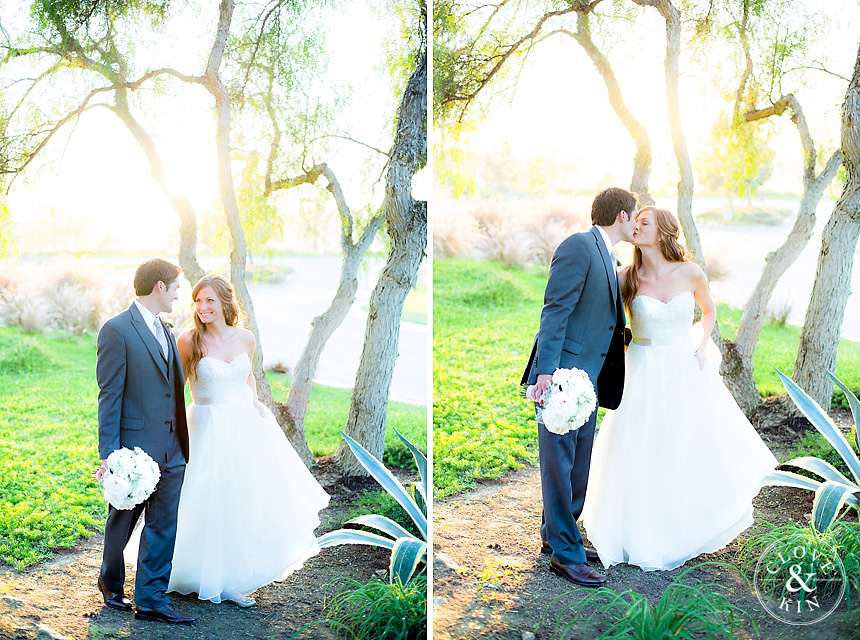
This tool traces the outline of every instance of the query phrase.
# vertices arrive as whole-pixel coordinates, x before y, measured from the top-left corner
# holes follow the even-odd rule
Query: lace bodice
[[[631,306],[631,330],[634,338],[644,338],[662,341],[673,341],[689,334],[693,321],[695,305],[695,299],[692,292],[686,291],[678,294],[665,303],[655,298],[643,295],[635,296]]]
[[[196,403],[207,404],[234,401],[251,396],[251,389],[246,383],[251,367],[250,360],[246,352],[242,352],[230,362],[207,356],[199,361],[197,369],[197,379],[192,381],[191,388]]]

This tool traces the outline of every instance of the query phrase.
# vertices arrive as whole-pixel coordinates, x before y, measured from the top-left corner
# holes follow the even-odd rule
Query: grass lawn
[[[442,496],[471,488],[477,479],[496,479],[526,460],[537,462],[537,444],[533,408],[521,395],[519,383],[539,322],[547,273],[545,268],[518,269],[505,267],[497,263],[436,259],[434,263],[433,383],[434,387],[434,495]],[[754,361],[756,383],[763,395],[782,394],[784,390],[774,370],[775,366],[790,376],[800,333],[799,327],[764,325]],[[860,344],[841,340],[836,374],[852,389],[860,389]],[[719,304],[718,315],[723,337],[734,338],[742,312]]]
[[[49,557],[53,549],[72,548],[80,537],[102,529],[107,507],[100,491],[91,479],[91,473],[98,463],[97,442],[97,385],[95,379],[96,350],[94,336],[71,337],[60,334],[26,335],[15,329],[0,328],[0,561],[20,568]],[[309,447],[317,455],[332,453],[337,447],[340,429],[345,422],[350,391],[315,385],[307,418]],[[389,406],[389,431],[386,435],[386,455],[395,462],[404,463],[411,459],[390,428],[395,427],[422,449],[426,448],[426,408],[391,402]],[[283,375],[270,374],[276,399],[285,400],[289,382]]]

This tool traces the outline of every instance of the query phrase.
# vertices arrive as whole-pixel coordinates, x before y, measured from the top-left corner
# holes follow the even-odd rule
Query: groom
[[[597,388],[598,405],[612,409],[619,405],[623,388],[624,370],[624,334],[625,320],[613,247],[620,240],[631,242],[636,214],[637,195],[622,188],[606,188],[593,199],[591,216],[593,227],[588,231],[571,235],[558,246],[552,259],[538,333],[521,384],[535,384],[538,398],[549,386],[556,368],[579,368],[586,372]],[[581,428],[562,435],[553,434],[538,421],[540,467],[543,503],[542,552],[551,553],[550,570],[578,585],[596,587],[605,583],[605,577],[585,563],[599,558],[593,550],[586,551],[576,522],[583,509],[596,422],[596,410]]]
[[[118,510],[110,505],[105,528],[103,559],[97,584],[107,606],[129,612],[132,605],[123,593],[125,574],[123,551],[140,516],[144,513],[144,526],[141,534],[134,593],[137,619],[189,624],[195,618],[173,609],[165,593],[170,575],[174,550],[179,499],[189,450],[184,398],[184,378],[174,338],[158,314],[170,311],[178,296],[180,268],[156,257],[141,264],[133,277],[137,298],[127,310],[107,321],[98,334],[97,379],[99,387],[98,420],[99,452],[101,463],[97,479],[106,471],[106,458],[116,449],[140,447],[159,465],[161,476],[154,492],[148,499],[129,510]]]

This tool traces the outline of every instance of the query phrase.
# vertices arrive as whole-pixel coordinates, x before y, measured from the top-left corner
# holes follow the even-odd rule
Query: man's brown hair
[[[137,269],[134,276],[134,288],[137,296],[145,296],[151,294],[154,288],[159,281],[164,282],[167,287],[180,276],[181,272],[180,267],[160,258],[153,258],[141,264]]]
[[[602,190],[595,197],[592,204],[591,216],[592,224],[607,227],[612,226],[618,215],[622,210],[629,213],[636,205],[638,201],[638,194],[629,191],[618,187],[611,187]]]

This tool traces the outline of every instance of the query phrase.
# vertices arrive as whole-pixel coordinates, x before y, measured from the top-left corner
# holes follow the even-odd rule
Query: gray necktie
[[[618,272],[617,274],[618,261],[613,248],[610,252],[610,256],[611,267],[615,276],[616,287],[619,287]]]
[[[156,333],[156,337],[161,347],[165,360],[167,359],[168,347],[166,336],[165,336],[162,324],[157,316],[154,321],[154,325]]]

